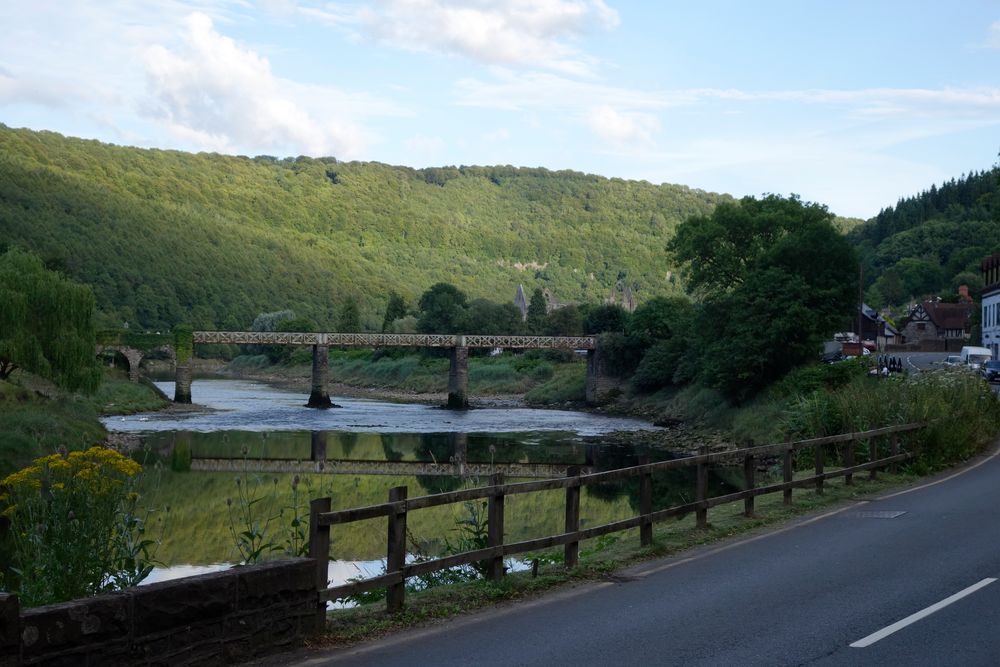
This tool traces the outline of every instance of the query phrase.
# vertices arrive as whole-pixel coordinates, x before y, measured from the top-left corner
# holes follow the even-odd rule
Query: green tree
[[[277,332],[282,322],[296,319],[293,310],[283,310],[257,314],[251,325],[250,330],[254,332]],[[286,350],[285,346],[277,345],[245,345],[246,353],[257,355],[264,354],[273,363],[285,357]]]
[[[655,341],[671,338],[682,322],[690,318],[692,310],[692,305],[690,301],[681,297],[654,297],[636,308],[628,323],[627,333],[641,339],[647,346],[652,345]]]
[[[711,216],[692,218],[682,224],[669,247],[688,269],[689,290],[704,297],[697,324],[700,375],[703,381],[737,401],[745,400],[795,367],[814,359],[821,339],[836,331],[855,309],[857,258],[851,245],[833,228],[833,215],[822,205],[801,202],[797,197],[783,198],[769,194],[762,199],[744,198],[738,206],[719,206]],[[716,275],[708,267],[719,270]]]
[[[389,296],[381,331],[383,333],[387,332],[394,321],[407,315],[407,308],[405,298],[395,291],[391,291]]]
[[[420,315],[418,321],[418,328],[423,333],[447,334],[458,333],[457,326],[467,303],[467,295],[456,287],[448,283],[441,282],[434,285],[423,293],[419,301]]]
[[[511,335],[519,333],[524,329],[520,311],[515,304],[509,303],[498,304],[486,299],[473,299],[468,305],[457,322],[459,329],[466,333],[504,335]]]
[[[533,292],[529,302],[526,321],[528,331],[533,334],[541,333],[544,329],[548,312],[547,301],[541,288],[536,288]]]
[[[66,390],[92,392],[100,383],[100,371],[96,360],[93,318],[95,302],[91,288],[73,282],[59,274],[45,269],[39,257],[13,248],[0,256],[0,379],[6,380],[17,367],[45,377]]]
[[[596,334],[608,332],[624,333],[629,321],[629,313],[623,308],[616,304],[607,304],[588,309],[584,317],[584,331],[588,334]]]
[[[583,317],[579,307],[571,304],[554,310],[548,315],[543,333],[550,336],[577,336],[583,334]]]
[[[360,311],[357,299],[352,295],[346,298],[342,305],[338,314],[338,322],[337,327],[339,332],[344,333],[355,333],[361,331]]]
[[[832,226],[833,215],[823,206],[816,204],[804,204],[795,196],[786,199],[775,195],[767,195],[761,199],[746,196],[739,203],[722,203],[709,215],[690,218],[678,227],[675,237],[668,244],[668,248],[680,262],[685,264],[688,289],[692,292],[709,291],[728,291],[742,284],[752,272],[758,263],[778,241],[802,228],[823,223]]]

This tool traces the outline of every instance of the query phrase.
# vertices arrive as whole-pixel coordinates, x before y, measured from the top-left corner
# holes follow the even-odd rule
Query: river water
[[[157,558],[165,564],[151,576],[151,582],[216,569],[238,559],[234,536],[248,520],[257,524],[278,548],[292,540],[291,520],[307,512],[309,498],[330,496],[334,510],[385,502],[389,488],[405,484],[411,497],[488,483],[487,473],[516,463],[524,474],[548,476],[546,465],[558,471],[571,464],[603,469],[635,464],[638,451],[593,442],[605,433],[656,429],[646,421],[573,411],[499,407],[456,412],[419,404],[403,404],[333,396],[339,408],[320,410],[305,408],[307,395],[255,382],[225,379],[204,379],[193,382],[193,399],[205,409],[108,417],[104,421],[109,430],[140,434],[157,464],[148,466],[144,494],[152,511],[146,523],[152,536],[162,536]],[[384,519],[337,526],[332,533],[331,580],[337,584],[353,576],[379,574],[386,540]],[[561,532],[564,494],[553,492],[509,497],[505,511],[508,541]],[[449,506],[414,512],[408,524],[414,553],[438,555],[465,536],[461,528],[481,508]],[[625,483],[585,489],[582,511],[583,525],[596,525],[635,515],[636,490]],[[389,474],[329,474],[338,466],[361,462]],[[307,463],[300,475],[268,469],[275,461]],[[420,464],[448,462],[458,475],[427,474]],[[230,466],[222,472],[198,471],[206,459]],[[173,394],[172,382],[156,383],[168,396]],[[690,486],[681,479],[677,488]],[[668,452],[651,458],[669,458]]]

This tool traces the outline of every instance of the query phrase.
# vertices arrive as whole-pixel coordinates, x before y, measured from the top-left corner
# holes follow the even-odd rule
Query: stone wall
[[[16,667],[32,665],[114,666],[137,665],[227,665],[246,661],[255,657],[292,648],[318,629],[325,612],[319,603],[314,583],[315,572],[313,559],[300,558],[272,562],[143,586],[92,598],[22,610],[14,596],[0,594],[0,667]]]

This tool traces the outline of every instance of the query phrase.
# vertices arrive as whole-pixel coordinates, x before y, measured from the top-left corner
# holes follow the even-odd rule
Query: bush
[[[944,467],[970,457],[992,442],[1000,430],[1000,400],[986,382],[964,369],[941,369],[904,377],[880,378],[856,377],[839,389],[821,389],[793,401],[784,429],[791,438],[805,438],[872,429],[895,424],[922,423],[926,428],[904,437],[906,448],[917,456],[917,465],[926,470]]]
[[[113,450],[93,446],[89,450],[55,454],[36,459],[34,464],[7,477],[0,483],[7,491],[0,499],[5,507],[3,514],[10,519],[13,560],[11,570],[16,580],[15,590],[26,606],[36,606],[88,596],[136,585],[148,575],[152,568],[151,548],[155,542],[144,537],[145,523],[137,514],[137,480],[141,466]]]

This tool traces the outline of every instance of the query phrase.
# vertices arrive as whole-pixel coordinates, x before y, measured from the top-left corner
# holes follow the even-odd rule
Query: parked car
[[[943,365],[950,366],[957,366],[964,365],[964,361],[960,355],[948,355],[943,361],[937,362]]]
[[[981,375],[989,382],[1000,382],[1000,361],[996,360],[990,360],[982,364],[980,371]]]

